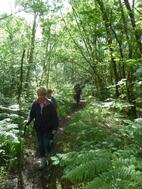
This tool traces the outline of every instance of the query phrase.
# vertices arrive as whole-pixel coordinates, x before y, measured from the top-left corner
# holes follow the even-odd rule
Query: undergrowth
[[[122,104],[117,107],[117,104],[113,105],[113,106],[107,103],[97,103],[95,102],[90,104],[84,109],[76,113],[72,119],[70,124],[65,129],[63,134],[62,143],[64,154],[58,154],[54,161],[60,162],[60,165],[64,167],[64,175],[61,179],[71,181],[75,189],[140,189],[142,184],[142,147],[142,122],[138,119],[134,121],[131,121],[126,117],[118,111],[121,106],[122,109]]]

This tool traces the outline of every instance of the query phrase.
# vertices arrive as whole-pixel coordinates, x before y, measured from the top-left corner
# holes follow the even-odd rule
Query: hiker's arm
[[[51,110],[52,124],[53,130],[57,130],[59,126],[59,121],[56,109],[53,104],[52,106],[51,104]]]
[[[53,103],[56,109],[57,109],[57,102],[55,98],[53,97],[52,101],[53,99]]]
[[[25,125],[29,125],[35,117],[35,103],[33,103],[29,114],[28,117],[28,119],[24,121],[25,123]]]

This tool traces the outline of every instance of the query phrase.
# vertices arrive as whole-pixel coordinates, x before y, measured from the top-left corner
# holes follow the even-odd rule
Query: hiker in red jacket
[[[47,92],[45,88],[43,87],[42,87],[37,90],[37,98],[33,103],[30,112],[28,120],[27,119],[24,123],[27,125],[29,125],[33,119],[34,121],[34,126],[37,136],[38,146],[39,154],[39,158],[45,159],[45,157],[46,153],[50,153],[52,149],[51,148],[50,141],[53,135],[53,133],[58,127],[58,119],[56,109],[53,104],[46,96]]]

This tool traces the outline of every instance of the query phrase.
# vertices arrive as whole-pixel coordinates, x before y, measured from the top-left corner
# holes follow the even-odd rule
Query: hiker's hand
[[[57,130],[53,130],[52,133],[54,136],[57,132]]]
[[[24,120],[23,123],[24,127],[28,122],[28,120]]]

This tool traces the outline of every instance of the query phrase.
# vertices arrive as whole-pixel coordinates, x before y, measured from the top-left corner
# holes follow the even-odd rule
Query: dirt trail
[[[23,170],[21,174],[22,179],[22,183],[21,186],[18,187],[18,189],[72,189],[72,188],[69,183],[62,183],[61,181],[62,171],[63,171],[61,167],[55,166],[49,161],[49,165],[42,169],[39,169],[35,164],[36,160],[35,153],[35,149],[32,147],[27,147],[30,148],[26,150],[26,158],[24,158],[24,163]],[[71,114],[61,120],[60,121],[60,127],[58,131],[57,135],[55,138],[55,152],[57,153],[61,153],[62,151],[62,147],[60,146],[60,142],[64,128],[65,127],[68,125],[70,120],[74,113],[82,108],[83,108],[85,103],[82,101],[79,106],[73,105],[73,106]]]

